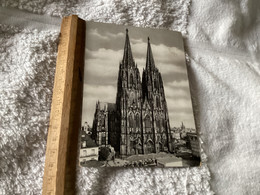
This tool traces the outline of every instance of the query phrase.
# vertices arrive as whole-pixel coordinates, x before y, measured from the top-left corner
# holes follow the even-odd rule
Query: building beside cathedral
[[[119,65],[117,88],[116,103],[111,103],[97,102],[94,117],[92,129],[92,139],[100,146],[105,146],[109,145],[113,146],[116,152],[122,157],[138,154],[144,154],[164,152],[172,152],[173,150],[171,142],[169,117],[168,114],[167,104],[164,91],[163,80],[160,72],[156,66],[153,56],[151,46],[150,39],[148,38],[146,61],[146,65],[142,73],[142,81],[139,70],[135,62],[132,54],[128,30],[126,30],[126,34],[123,58]]]

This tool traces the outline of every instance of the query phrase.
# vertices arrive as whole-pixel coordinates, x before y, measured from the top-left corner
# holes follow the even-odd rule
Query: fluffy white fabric
[[[0,62],[1,63],[0,70],[1,72],[0,81],[0,165],[1,169],[0,174],[0,194],[26,194],[35,193],[39,194],[41,190],[43,171],[47,130],[52,93],[52,88],[55,69],[55,63],[58,38],[58,32],[43,32],[27,30],[22,30],[16,27],[12,27],[5,25],[0,25],[0,43],[1,47]]]
[[[212,0],[208,1],[193,0],[191,8],[191,13],[189,17],[188,34],[186,44],[190,58],[190,70],[192,89],[196,98],[197,106],[197,114],[200,125],[201,137],[204,142],[204,150],[208,157],[208,166],[212,175],[211,185],[213,190],[218,194],[260,194],[260,130],[260,105],[260,39],[259,35],[260,29],[260,2],[252,0],[234,1],[216,1]]]
[[[209,169],[213,177],[210,183],[213,190],[219,194],[260,194],[260,173],[259,152],[260,148],[259,115],[260,91],[259,62],[259,3],[255,1],[224,1],[218,2],[193,0],[189,9],[190,2],[185,0],[167,1],[95,1],[56,2],[52,1],[23,1],[7,0],[1,2],[2,6],[17,8],[38,14],[61,16],[72,14],[78,14],[82,19],[150,27],[164,27],[169,29],[181,31],[185,36],[185,44],[189,58],[188,68],[196,116],[203,142],[203,161],[206,162],[206,154],[209,160],[202,167],[181,169],[113,169],[79,168],[77,186],[79,194],[212,194],[209,184]],[[0,18],[0,22],[8,24],[0,26],[0,131],[0,194],[40,194],[41,190],[44,165],[44,159],[47,131],[56,57],[58,32],[54,29],[48,30],[32,30],[40,25],[35,25],[34,16],[26,17],[29,26],[20,25],[12,21]]]

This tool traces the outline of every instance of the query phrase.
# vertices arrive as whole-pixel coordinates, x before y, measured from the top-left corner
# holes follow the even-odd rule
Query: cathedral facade
[[[169,118],[162,77],[160,72],[155,65],[149,37],[147,46],[146,65],[142,73],[142,80],[141,78],[139,70],[134,60],[132,53],[128,31],[126,29],[126,34],[123,58],[119,66],[116,101],[116,104],[97,102],[92,131],[92,137],[98,145],[112,145],[115,149],[122,157],[137,154],[145,154],[163,152],[171,152],[172,150],[171,143]]]

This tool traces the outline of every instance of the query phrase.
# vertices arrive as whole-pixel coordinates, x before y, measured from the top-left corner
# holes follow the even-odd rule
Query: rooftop
[[[99,146],[91,139],[90,135],[85,135],[85,137],[81,139],[83,140],[81,141],[86,141],[86,148],[90,148],[97,147]]]

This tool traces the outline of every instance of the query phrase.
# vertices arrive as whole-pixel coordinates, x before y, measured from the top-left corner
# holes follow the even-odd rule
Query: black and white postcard
[[[82,112],[81,144],[80,153],[80,165],[88,167],[175,167],[196,166],[200,165],[200,146],[195,126],[185,59],[182,36],[179,32],[146,28],[140,28],[101,23],[87,22],[86,27],[86,38],[85,61],[83,107]]]

